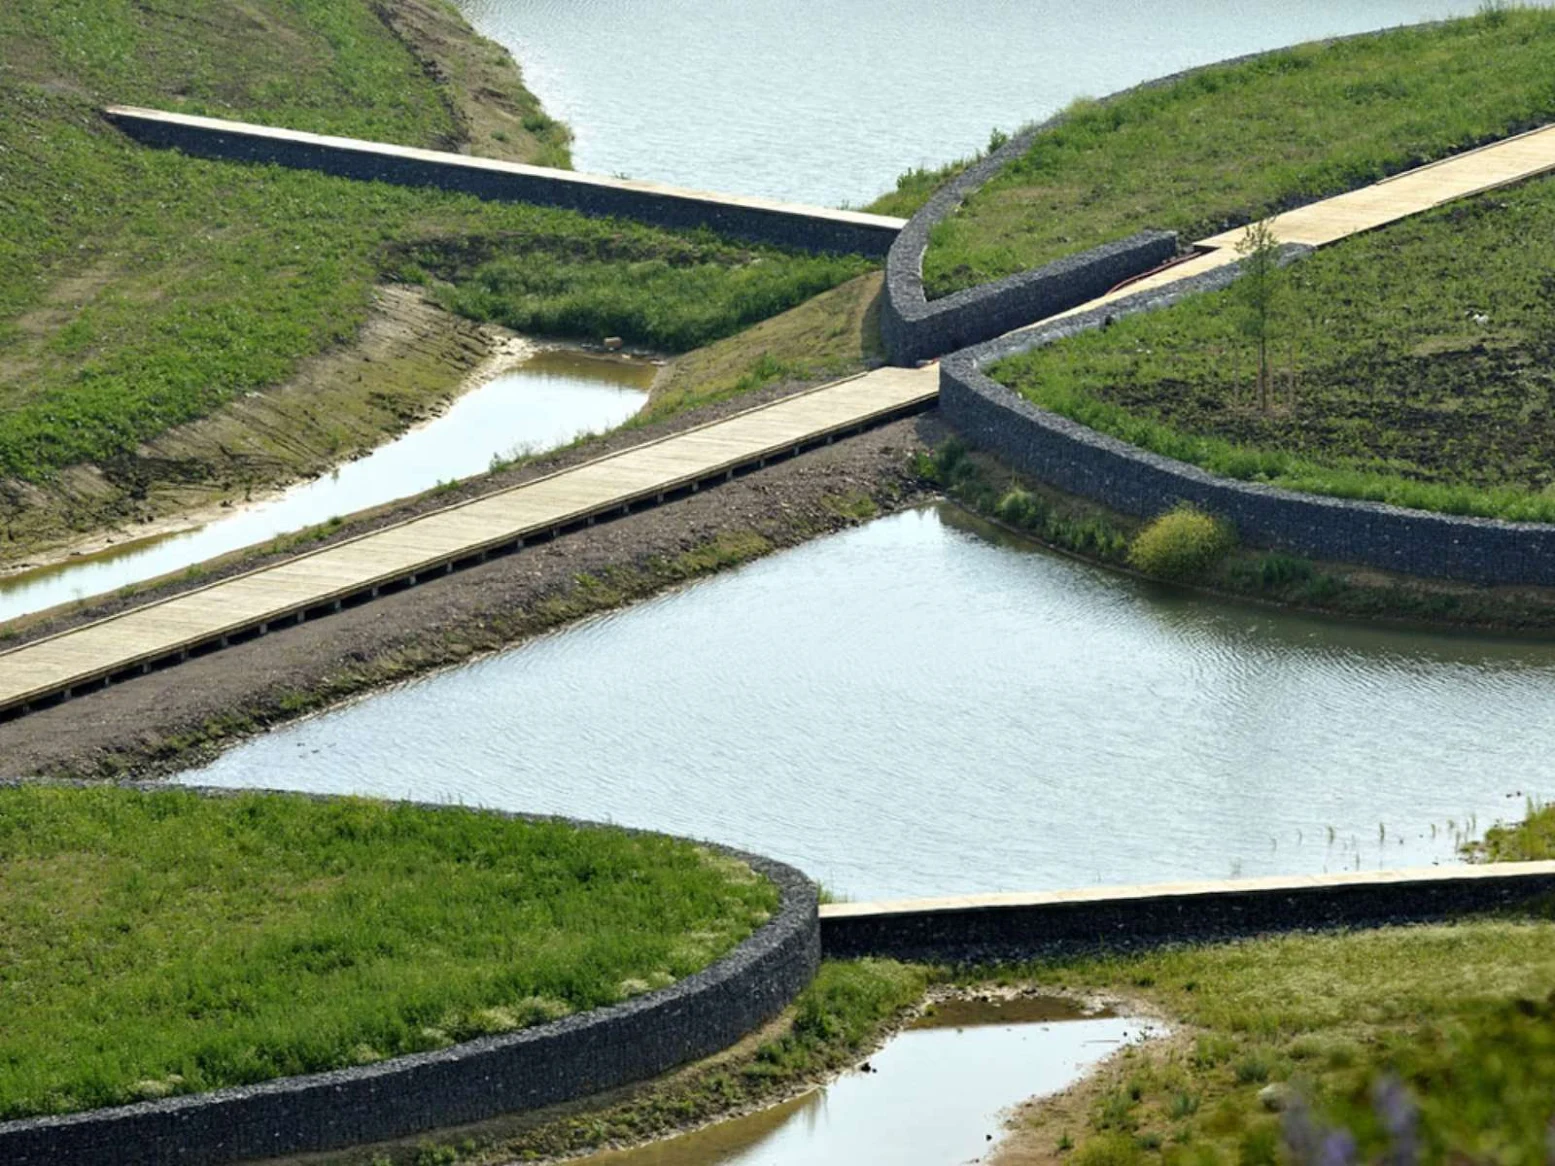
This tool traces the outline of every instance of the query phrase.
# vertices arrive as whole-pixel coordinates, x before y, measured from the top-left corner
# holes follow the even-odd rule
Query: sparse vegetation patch
[[[1032,402],[1128,442],[1233,478],[1447,513],[1536,521],[1555,521],[1555,180],[1540,179],[1447,207],[1335,245],[1278,271],[1277,299],[1256,328],[1244,277],[1225,291],[1188,298],[1167,310],[1139,315],[999,363],[990,372]]]

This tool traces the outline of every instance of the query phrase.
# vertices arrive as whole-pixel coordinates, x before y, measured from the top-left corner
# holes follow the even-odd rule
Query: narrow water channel
[[[991,131],[1045,118],[1079,95],[1100,96],[1142,81],[1224,58],[1322,37],[1476,12],[1480,0],[1171,0],[959,0],[724,0],[457,0],[472,24],[513,51],[545,108],[574,129],[576,168],[727,192],[831,205],[864,205],[893,187],[898,174],[915,166],[937,166],[985,147]]]
[[[1024,1101],[1062,1091],[1127,1042],[1141,1040],[1151,1032],[1149,1023],[1104,1013],[1090,1017],[1062,1000],[1024,1000],[1007,1004],[962,1002],[946,1006],[898,1035],[868,1060],[870,1072],[851,1071],[824,1088],[784,1105],[635,1150],[600,1154],[582,1160],[588,1166],[857,1166],[861,1163],[888,1162],[895,1166],[950,1166],[983,1160],[1002,1135],[1007,1112]]]
[[[566,349],[539,352],[520,366],[462,395],[443,414],[326,475],[297,485],[268,500],[241,507],[190,531],[130,542],[61,564],[0,578],[0,622],[159,577],[271,538],[411,495],[487,470],[493,458],[557,448],[584,433],[613,429],[643,407],[656,369],[648,363],[597,358]]]
[[[1455,843],[1500,817],[1521,817],[1525,798],[1555,796],[1555,645],[1380,629],[1225,603],[1142,585],[993,534],[958,510],[941,505],[877,520],[452,672],[398,688],[245,744],[185,780],[215,784],[355,792],[574,815],[716,839],[786,859],[853,899],[1415,866],[1455,861]]]

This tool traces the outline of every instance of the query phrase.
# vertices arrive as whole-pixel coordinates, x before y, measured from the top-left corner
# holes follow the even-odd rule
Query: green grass
[[[1272,331],[1276,397],[1271,409],[1258,409],[1252,389],[1255,357],[1243,330],[1237,288],[1198,297],[1001,362],[991,374],[1041,406],[1140,446],[1228,477],[1439,512],[1539,521],[1555,520],[1555,205],[1555,181],[1542,179],[1451,206],[1317,252],[1280,273],[1286,285]]]
[[[610,336],[677,354],[723,339],[869,270],[873,264],[860,257],[786,255],[770,249],[734,248],[709,236],[700,236],[689,254],[664,257],[610,256],[598,259],[528,250],[520,257],[494,259],[480,265],[439,296],[444,307],[473,319],[498,323],[521,333],[599,338]]]
[[[1306,45],[1240,65],[1215,67],[1166,88],[1142,91],[1109,103],[1078,102],[1064,126],[1040,136],[1030,149],[934,230],[923,268],[928,295],[937,297],[1153,227],[1176,230],[1189,242],[1262,215],[1335,193],[1555,117],[1555,12],[1516,9],[1496,11],[1438,26],[1398,30],[1328,46]]]
[[[1015,978],[1143,998],[1168,1015],[1177,1039],[1126,1051],[1074,1103],[1038,1110],[1026,1135],[1041,1149],[1072,1141],[1077,1162],[1202,1164],[1282,1161],[1280,1119],[1258,1096],[1271,1084],[1307,1099],[1322,1122],[1356,1131],[1363,1161],[1373,1161],[1389,1143],[1373,1111],[1373,1091],[1384,1078],[1400,1079],[1422,1109],[1423,1161],[1543,1162],[1546,1132],[1555,1110],[1548,1083],[1555,1078],[1555,924],[1542,917],[1320,936],[1298,936],[1043,965],[1013,973]]]
[[[1319,1127],[1351,1130],[1359,1142],[1359,1161],[1375,1161],[1393,1143],[1378,1115],[1377,1090],[1384,1081],[1400,1084],[1419,1114],[1421,1162],[1542,1163],[1555,1110],[1555,922],[1548,902],[1522,915],[1333,935],[1293,936],[1040,964],[1006,974],[1013,978],[1144,999],[1167,1016],[1175,1038],[1125,1051],[1068,1103],[1037,1109],[1025,1134],[1039,1149],[1071,1143],[1077,1162],[1160,1163],[1185,1166],[1288,1161],[1279,1118],[1259,1095],[1271,1086],[1310,1107]],[[1494,827],[1470,853],[1495,862],[1549,858],[1555,834],[1555,810],[1531,805],[1524,823]]]
[[[1468,854],[1476,860],[1490,862],[1546,861],[1555,859],[1555,806],[1530,803],[1523,821],[1510,824],[1498,824],[1487,830],[1483,840],[1466,848]]]
[[[776,890],[745,868],[675,839],[514,821],[458,809],[431,811],[393,804],[254,795],[209,800],[192,793],[26,787],[0,793],[0,1119],[71,1111],[373,1061],[606,1005],[695,972],[732,948],[776,907]]]
[[[918,1005],[937,971],[887,960],[865,960],[846,962],[827,961],[795,1003],[782,1030],[648,1084],[621,1103],[560,1117],[513,1135],[496,1132],[461,1137],[453,1143],[434,1138],[414,1147],[395,1147],[374,1161],[389,1166],[424,1166],[428,1161],[463,1162],[478,1166],[567,1158],[607,1146],[624,1146],[659,1138],[791,1097],[796,1090],[855,1063],[905,1011]]]
[[[431,240],[456,250],[474,235],[494,246],[469,306],[485,310],[496,286],[511,294],[510,319],[593,339],[603,330],[683,346],[788,306],[863,269],[861,261],[788,256],[569,214],[276,169],[210,162],[137,147],[107,126],[94,111],[106,100],[168,106],[419,145],[446,145],[456,126],[441,93],[363,0],[177,0],[154,8],[124,0],[17,0],[0,7],[0,402],[0,479],[47,480],[65,466],[109,459],[174,426],[210,414],[238,396],[283,382],[305,357],[352,338],[368,313],[373,286],[384,278],[425,278],[405,263],[406,249]]]

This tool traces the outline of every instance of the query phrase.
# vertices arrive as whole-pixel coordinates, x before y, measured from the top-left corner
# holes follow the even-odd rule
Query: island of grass
[[[98,526],[155,518],[161,496],[207,503],[326,468],[411,423],[454,392],[471,370],[470,329],[453,337],[455,318],[420,305],[422,299],[515,329],[597,341],[608,335],[673,354],[704,345],[789,309],[875,267],[861,258],[803,255],[549,210],[268,167],[209,161],[137,146],[99,116],[103,104],[131,103],[405,144],[565,164],[566,131],[544,116],[504,50],[474,35],[447,0],[184,0],[153,6],[91,0],[20,0],[0,6],[0,466],[0,563]],[[413,301],[427,334],[400,346],[421,359],[345,358],[280,415],[264,409],[315,357],[352,352],[390,285]]]
[[[1232,478],[1425,510],[1517,520],[1555,521],[1555,180],[1545,178],[1466,200],[1316,252],[1280,271],[1270,324],[1272,393],[1265,404],[1254,391],[1256,355],[1245,329],[1249,310],[1243,285],[1185,299],[1164,310],[1134,316],[994,364],[989,374],[1034,403],[1125,441]]]
[[[778,891],[743,864],[678,839],[448,808],[254,794],[212,798],[192,792],[14,786],[0,789],[0,1110],[0,1120],[69,1112],[377,1061],[609,1005],[695,973],[731,950],[776,910]]]
[[[1376,181],[1382,177],[1555,119],[1555,93],[1547,81],[1555,65],[1555,12],[1496,7],[1475,17],[1286,50],[1245,62],[1211,67],[1168,85],[1137,90],[1103,103],[1078,102],[1062,125],[1038,135],[1030,146],[933,231],[923,267],[926,294],[933,299],[1152,228],[1174,230],[1189,242],[1273,213]],[[927,195],[923,175],[908,175],[902,193],[876,204],[902,214]]]

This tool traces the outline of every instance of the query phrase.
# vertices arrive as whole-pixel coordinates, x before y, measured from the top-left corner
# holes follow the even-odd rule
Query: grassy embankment
[[[0,324],[0,559],[75,530],[151,517],[164,485],[204,491],[208,499],[319,469],[405,425],[452,392],[468,370],[468,353],[359,366],[278,415],[185,441],[193,423],[263,402],[319,355],[353,344],[373,310],[375,286],[426,277],[405,261],[409,249],[469,256],[472,239],[488,249],[483,263],[457,272],[476,287],[453,301],[481,315],[594,339],[605,333],[676,348],[705,342],[778,312],[868,269],[864,261],[789,255],[555,212],[345,181],[320,175],[194,160],[133,145],[98,118],[97,106],[117,100],[447,148],[506,108],[518,127],[472,145],[558,161],[566,139],[539,112],[504,53],[468,34],[442,0],[378,6],[364,0],[144,5],[20,0],[0,11]],[[490,81],[493,68],[507,77],[508,95],[476,101],[458,85]],[[384,21],[427,41],[407,46]]]
[[[1555,387],[1555,181],[1540,179],[1426,214],[1325,249],[1280,272],[1281,295],[1271,321],[1276,391],[1270,408],[1260,408],[1251,389],[1254,363],[1240,288],[1198,297],[1003,362],[990,373],[1037,404],[1127,441],[1233,478],[1429,510],[1520,520],[1555,521],[1555,409],[1550,398]]]
[[[1017,978],[1140,999],[1170,1019],[1172,1038],[1126,1052],[1073,1092],[1028,1110],[1004,1163],[1066,1160],[1085,1166],[1138,1163],[1283,1162],[1282,1111],[1299,1097],[1321,1127],[1348,1129],[1359,1139],[1360,1161],[1375,1161],[1396,1138],[1389,1136],[1377,1093],[1387,1081],[1400,1083],[1418,1114],[1421,1161],[1543,1162],[1555,1104],[1549,1086],[1555,1074],[1555,926],[1546,904],[1525,915],[1334,935],[1288,937],[1033,966],[1010,973]],[[1500,862],[1547,858],[1555,831],[1555,813],[1531,809],[1527,823],[1492,829],[1477,852]]]
[[[472,1131],[436,1134],[390,1147],[379,1146],[328,1156],[329,1166],[505,1166],[513,1162],[562,1158],[609,1146],[629,1145],[658,1138],[784,1100],[836,1072],[854,1065],[921,1003],[929,983],[942,977],[939,971],[880,960],[823,963],[814,981],[780,1020],[729,1050],[614,1097],[589,1099],[579,1105],[497,1120]]]
[[[1236,546],[1233,532],[1224,532],[1190,570],[1158,573],[1149,569],[1158,563],[1139,557],[1138,548],[1151,524],[1019,476],[990,457],[970,452],[954,439],[916,460],[916,472],[974,513],[1054,549],[1116,569],[1197,587],[1215,594],[1362,619],[1547,631],[1555,627],[1555,590],[1536,588],[1492,588],[1444,580],[1428,580],[1344,564],[1316,562],[1299,556]]]
[[[975,285],[1152,227],[1177,230],[1187,242],[1555,118],[1555,95],[1547,81],[1555,60],[1555,12],[1498,8],[1472,18],[1394,31],[1330,45],[1305,45],[1249,63],[1211,68],[1169,87],[1140,91],[1108,103],[1078,102],[1065,125],[1045,135],[933,232],[923,271],[930,297]],[[926,194],[928,182],[908,179],[897,197],[881,201],[901,213]]]
[[[323,802],[263,795],[208,799],[190,793],[26,787],[0,790],[0,1070],[0,1119],[71,1111],[373,1061],[524,1026],[611,1003],[689,975],[730,950],[776,908],[776,890],[742,866],[675,839],[502,819],[461,809],[431,810],[362,801]]]
[[[1542,1162],[1554,1103],[1546,1086],[1555,1073],[1555,1005],[1548,994],[1555,975],[1555,925],[1543,906],[1525,915],[1351,933],[1285,937],[1169,949],[1142,955],[1077,958],[993,970],[905,967],[885,961],[827,965],[796,1011],[791,1030],[753,1050],[747,1046],[664,1080],[619,1105],[552,1118],[513,1134],[490,1133],[344,1161],[489,1163],[575,1152],[608,1142],[635,1142],[780,1097],[793,1085],[845,1065],[873,1046],[933,983],[951,980],[975,991],[994,984],[1037,985],[1073,994],[1110,996],[1167,1020],[1171,1036],[1124,1051],[1069,1092],[1028,1105],[991,1160],[1005,1166],[1065,1162],[1088,1166],[1267,1164],[1288,1161],[1282,1123],[1297,1098],[1320,1128],[1347,1127],[1360,1141],[1360,1161],[1377,1160],[1390,1141],[1375,1103],[1378,1084],[1397,1080],[1420,1111],[1422,1161]],[[1544,857],[1555,830],[1555,811],[1539,810],[1523,825],[1491,829],[1480,851],[1503,861]]]

